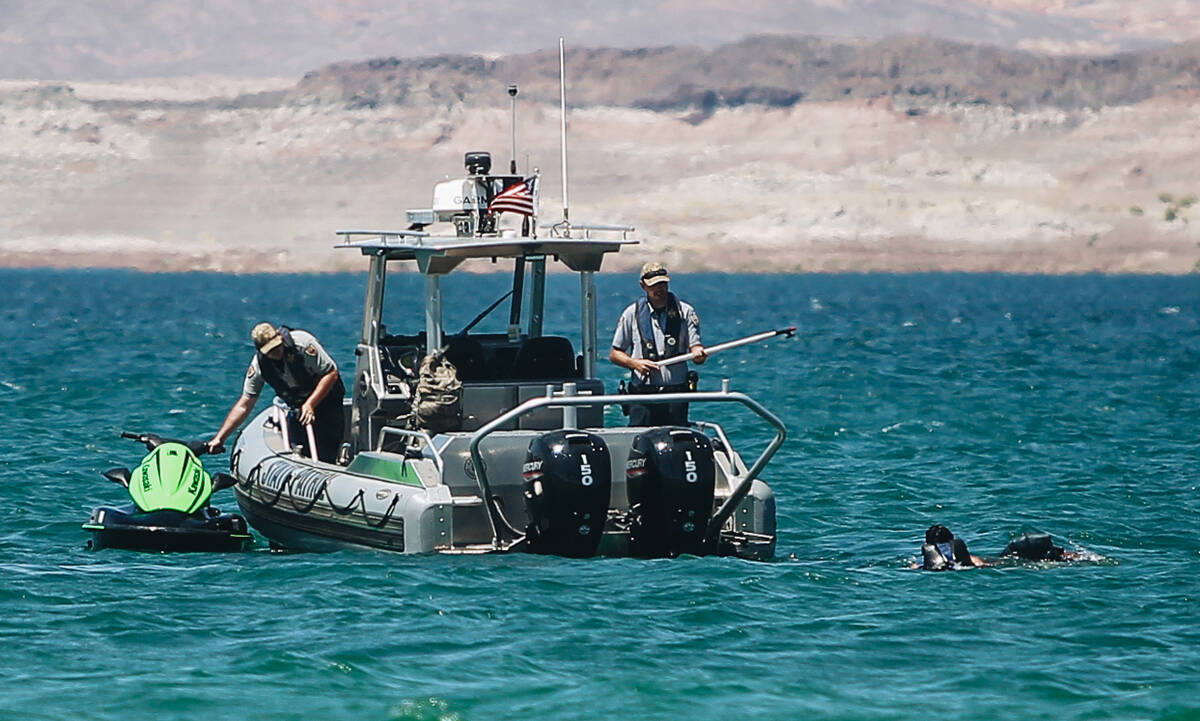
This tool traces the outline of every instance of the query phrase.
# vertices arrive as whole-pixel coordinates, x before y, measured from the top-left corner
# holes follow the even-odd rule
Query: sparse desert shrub
[[[1177,199],[1172,194],[1163,192],[1158,196],[1159,200],[1167,206],[1164,211],[1164,220],[1167,222],[1173,222],[1179,220],[1185,224],[1189,223],[1185,211],[1197,202],[1197,196],[1191,195]]]

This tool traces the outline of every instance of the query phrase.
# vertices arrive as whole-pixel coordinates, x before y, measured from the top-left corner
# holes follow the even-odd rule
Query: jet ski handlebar
[[[164,443],[171,442],[181,443],[186,446],[197,456],[202,455],[208,452],[207,444],[203,441],[182,441],[173,439],[165,438],[156,434],[148,433],[137,433],[122,431],[120,435],[123,438],[135,440],[144,445],[148,451],[151,451]]]

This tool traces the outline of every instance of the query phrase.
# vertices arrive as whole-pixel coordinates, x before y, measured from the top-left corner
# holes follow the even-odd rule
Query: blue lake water
[[[136,464],[140,448],[116,435],[123,429],[205,439],[215,430],[239,392],[253,324],[262,318],[312,330],[348,370],[361,316],[363,275],[295,276],[156,275],[114,271],[4,270],[0,280],[0,710],[2,719],[649,719],[1200,719],[1200,509],[1196,439],[1200,428],[1200,277],[1022,277],[991,275],[676,275],[672,288],[698,307],[708,343],[796,323],[799,336],[715,355],[701,370],[705,389],[726,378],[776,411],[792,434],[765,475],[778,496],[778,559],[768,564],[705,557],[668,560],[569,560],[534,556],[406,557],[366,551],[324,555],[269,553],[264,542],[243,554],[162,555],[87,550],[80,526],[92,506],[121,502],[123,490],[98,476],[105,467]],[[995,568],[940,574],[909,570],[927,526],[946,523],[982,555],[997,552],[1020,531],[1040,530],[1100,560],[1075,565]],[[448,326],[464,325],[507,287],[507,276],[478,275],[457,282],[475,298],[447,307]],[[619,311],[638,292],[632,275],[600,276],[601,348]],[[571,332],[577,324],[577,280],[552,275],[548,330]],[[738,446],[758,448],[765,431],[748,413],[720,419]],[[614,387],[621,374],[604,362],[604,380]],[[417,278],[401,277],[393,284],[419,291]],[[224,490],[217,505],[237,506]]]

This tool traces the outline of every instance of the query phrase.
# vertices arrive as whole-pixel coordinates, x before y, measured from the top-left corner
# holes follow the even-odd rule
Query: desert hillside
[[[633,224],[645,242],[624,264],[658,256],[689,268],[760,271],[963,270],[967,271],[1191,273],[1200,257],[1194,200],[1200,192],[1200,48],[1194,44],[1099,56],[1053,56],[911,37],[874,41],[764,35],[713,48],[579,49],[568,54],[571,219]],[[523,170],[541,169],[543,218],[561,215],[555,52],[493,58],[458,55],[336,63],[290,79],[198,77],[104,83],[0,81],[0,265],[129,266],[152,269],[315,271],[360,269],[361,258],[332,248],[335,227],[402,227],[404,208],[428,207],[433,182],[460,173],[464,151],[486,149],[506,164],[510,133],[507,82],[518,83],[518,162]]]
[[[333,62],[390,56],[417,57],[470,54],[491,57],[526,53],[553,46],[559,36],[576,46],[634,49],[676,44],[711,48],[747,36],[772,33],[875,40],[894,35],[914,34],[1056,55],[1102,54],[1149,49],[1200,37],[1200,7],[1192,0],[690,0],[606,0],[592,3],[515,0],[265,0],[177,0],[149,3],[144,0],[110,0],[88,3],[77,0],[5,0],[0,3],[0,78],[99,80],[219,74],[241,77],[294,77]]]

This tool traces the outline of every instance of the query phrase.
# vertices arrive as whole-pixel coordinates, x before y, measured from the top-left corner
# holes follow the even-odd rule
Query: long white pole
[[[725,350],[768,339],[780,335],[792,336],[797,328],[793,326],[788,328],[767,331],[742,338],[721,343],[705,348],[706,355],[710,355]],[[655,362],[658,366],[662,367],[694,359],[696,353],[690,352]]]
[[[309,444],[310,457],[313,461],[318,460],[318,452],[315,435],[313,427],[313,424],[308,424],[303,427],[305,427]]]
[[[564,40],[561,36],[559,40],[560,50],[560,110],[561,144],[562,184],[563,208],[563,221],[569,221],[568,180],[567,165],[566,105],[565,96],[565,47]]]
[[[275,421],[280,429],[281,435],[286,452],[290,452],[292,448],[290,436],[290,432],[287,415],[282,409],[277,406],[272,406]]]

